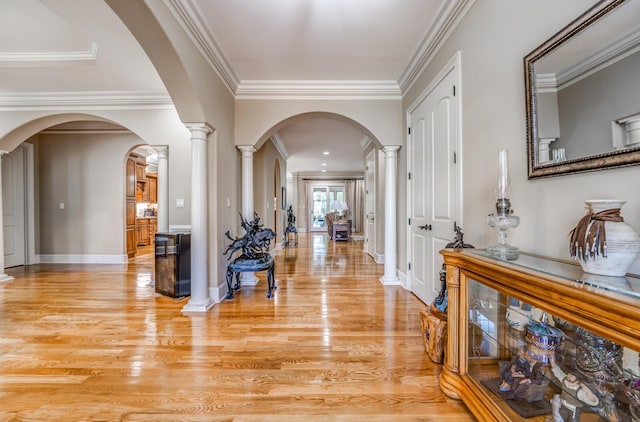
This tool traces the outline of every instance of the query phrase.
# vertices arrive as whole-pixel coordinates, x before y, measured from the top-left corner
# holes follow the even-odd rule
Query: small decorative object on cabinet
[[[628,224],[624,220],[620,213],[620,209],[627,202],[622,200],[589,200],[585,201],[587,208],[587,213],[570,232],[570,255],[579,262],[585,272],[616,277],[625,275],[640,253],[640,235]]]
[[[517,259],[519,250],[517,247],[507,244],[508,229],[517,227],[519,223],[519,217],[512,215],[511,203],[509,197],[509,188],[510,182],[508,168],[508,156],[506,150],[500,150],[498,160],[498,173],[496,193],[496,214],[490,214],[487,218],[488,225],[498,229],[498,243],[487,248],[488,253],[498,258],[510,260]]]
[[[443,368],[440,378],[440,388],[449,397],[462,399],[478,420],[485,421],[635,421],[640,395],[634,386],[640,385],[639,355],[640,347],[640,279],[631,276],[615,278],[584,273],[576,263],[545,258],[521,252],[516,260],[504,260],[477,249],[443,249],[442,253],[447,267],[448,313],[448,337]],[[528,316],[525,326],[516,331],[511,314],[518,312]]]

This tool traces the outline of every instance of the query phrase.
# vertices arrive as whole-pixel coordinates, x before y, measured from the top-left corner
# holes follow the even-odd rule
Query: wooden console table
[[[333,222],[333,240],[340,240],[349,241],[350,237],[351,225],[347,222]]]

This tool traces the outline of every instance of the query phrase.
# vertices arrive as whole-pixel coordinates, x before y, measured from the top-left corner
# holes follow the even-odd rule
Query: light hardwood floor
[[[278,251],[276,259],[276,281],[278,288],[273,299],[267,300],[265,274],[257,274],[261,280],[256,287],[244,288],[230,301],[219,303],[204,315],[183,315],[181,310],[187,299],[177,300],[154,293],[152,253],[131,260],[128,265],[40,265],[7,269],[16,279],[0,285],[0,421],[470,421],[474,421],[463,404],[442,395],[437,384],[441,366],[431,362],[425,353],[420,328],[420,310],[425,306],[400,286],[383,287],[379,281],[384,269],[362,252],[362,241],[330,242],[325,234],[301,234],[299,246]]]

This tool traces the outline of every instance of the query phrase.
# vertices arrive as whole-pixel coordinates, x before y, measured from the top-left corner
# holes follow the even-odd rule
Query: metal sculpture
[[[439,311],[446,314],[448,307],[447,289],[446,280],[446,266],[443,264],[439,273],[441,284],[441,290],[431,306],[434,307]],[[456,249],[467,248],[474,248],[474,246],[469,244],[464,243],[463,236],[464,236],[461,227],[454,224],[455,235],[454,240],[446,245],[445,248],[452,248]]]
[[[276,233],[269,228],[265,228],[260,222],[260,218],[257,213],[254,213],[254,219],[250,222],[240,214],[241,220],[241,224],[245,232],[244,236],[240,237],[232,237],[228,231],[224,234],[232,242],[223,253],[229,260],[235,252],[241,250],[242,254],[233,260],[227,267],[226,278],[228,289],[226,299],[232,299],[234,290],[240,290],[240,272],[250,272],[267,271],[268,291],[267,298],[272,298],[272,291],[276,289],[274,278],[274,258],[269,254],[270,241],[276,237]],[[235,285],[231,286],[234,275],[236,280]]]
[[[284,245],[289,246],[292,242],[295,247],[298,243],[298,234],[297,229],[295,226],[296,217],[295,216],[292,209],[292,206],[290,205],[287,210],[287,226],[285,229]],[[293,240],[289,239],[293,236]]]

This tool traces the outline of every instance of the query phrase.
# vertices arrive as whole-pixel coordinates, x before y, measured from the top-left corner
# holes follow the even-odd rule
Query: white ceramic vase
[[[634,262],[640,253],[640,236],[633,227],[624,221],[618,222],[605,221],[606,243],[606,257],[601,256],[591,257],[585,260],[579,260],[581,266],[583,271],[594,274],[617,277],[626,275],[630,267]],[[591,213],[596,214],[604,210],[620,208],[627,202],[623,200],[617,200],[601,199],[599,200],[589,200],[585,201],[588,209]]]

